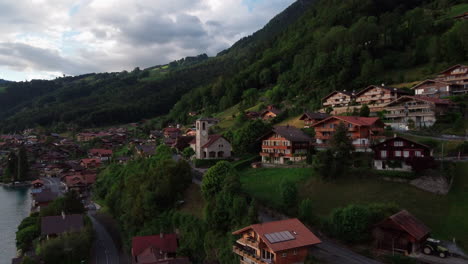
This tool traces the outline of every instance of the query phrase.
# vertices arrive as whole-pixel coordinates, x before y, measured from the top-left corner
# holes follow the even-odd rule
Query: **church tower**
[[[207,157],[204,154],[202,148],[209,140],[208,129],[209,131],[209,124],[208,120],[204,120],[203,118],[196,120],[196,158],[199,159],[203,159]]]

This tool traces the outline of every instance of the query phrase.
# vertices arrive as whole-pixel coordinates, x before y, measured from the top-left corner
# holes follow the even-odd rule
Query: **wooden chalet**
[[[446,81],[438,80],[426,80],[410,88],[415,91],[415,96],[423,96],[428,97],[441,98],[451,96],[459,94],[468,93],[468,89],[465,89],[463,84],[451,83]]]
[[[374,226],[372,234],[373,232],[374,241],[376,248],[390,251],[391,252],[399,252],[406,255],[419,252],[422,246],[430,234],[430,229],[419,220],[407,211],[403,210],[398,213],[391,216]]]
[[[297,219],[288,219],[286,220],[269,222],[251,225],[233,232],[233,235],[240,236],[233,247],[233,252],[240,257],[240,264],[250,263],[251,264],[284,264],[303,263],[307,257],[310,248],[322,242],[305,226]]]
[[[135,147],[136,153],[138,156],[143,157],[149,157],[155,154],[156,152],[156,145],[136,145]]]
[[[163,132],[164,137],[167,138],[175,139],[182,134],[181,130],[179,128],[173,127],[168,127],[164,129]]]
[[[370,151],[370,147],[373,142],[379,141],[385,138],[383,134],[385,125],[379,118],[375,117],[338,116],[332,116],[315,124],[314,125],[316,142],[314,143],[318,149],[326,149],[329,145],[329,141],[333,136],[339,124],[344,123],[348,130],[348,135],[351,139],[356,151]]]
[[[374,151],[374,168],[380,170],[400,170],[405,171],[418,170],[422,170],[434,167],[434,160],[432,156],[432,152],[430,148],[426,146],[402,137],[395,136],[395,137],[386,140],[372,147]]]
[[[419,127],[430,127],[435,123],[438,116],[443,115],[452,108],[454,104],[450,100],[431,97],[419,96],[403,96],[392,102],[387,105],[386,108],[387,113],[385,115],[386,120],[385,123],[394,129],[399,130],[406,130]]]
[[[269,105],[271,106],[268,106],[266,110],[265,110],[260,114],[260,118],[265,121],[268,121],[276,117],[282,113],[282,111],[281,110],[274,107],[275,106]]]
[[[74,232],[79,232],[84,229],[84,217],[80,214],[76,214],[66,215],[63,212],[62,215],[56,216],[51,216],[41,217],[41,235],[48,238],[57,236],[62,234]]]
[[[85,168],[88,169],[92,169],[97,168],[101,166],[101,160],[98,158],[86,158],[88,159],[83,159],[80,161],[80,165]]]
[[[465,13],[458,15],[454,17],[455,19],[468,20],[468,12],[465,12]]]
[[[176,257],[176,253],[178,248],[178,240],[176,234],[164,234],[162,233],[158,235],[146,236],[133,237],[132,242],[132,247],[131,251],[132,255],[132,264],[144,263],[149,264],[155,264],[159,263],[164,264],[187,264],[191,262],[186,258]]]
[[[98,158],[102,161],[101,162],[109,161],[111,158],[113,154],[113,151],[110,149],[90,149],[88,152],[88,157],[91,158]]]
[[[278,126],[273,128],[274,129],[261,138],[262,142],[262,151],[259,153],[262,158],[262,163],[281,164],[286,164],[289,162],[299,162],[304,160],[307,158],[307,154],[312,144],[313,139],[298,128],[291,126]]]
[[[304,128],[310,128],[314,124],[327,118],[331,116],[325,113],[315,112],[310,112],[306,111],[300,118],[299,120],[304,121]]]
[[[355,101],[359,104],[366,104],[370,106],[375,105],[387,104],[388,103],[404,95],[411,95],[410,93],[401,89],[394,88],[385,86],[370,85],[357,93]]]
[[[466,89],[467,88],[466,84],[468,84],[468,65],[462,65],[458,64],[451,67],[439,73],[439,74],[436,78],[436,80],[441,81],[450,82],[448,83],[464,84]]]
[[[331,107],[340,107],[349,106],[355,99],[355,94],[351,92],[345,91],[334,91],[322,99],[322,104],[324,108]]]

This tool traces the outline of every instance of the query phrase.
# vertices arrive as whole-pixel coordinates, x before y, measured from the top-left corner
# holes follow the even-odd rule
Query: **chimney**
[[[162,232],[160,232],[160,237],[161,239],[164,238],[164,233]]]
[[[64,211],[63,210],[61,213],[63,221],[64,219],[65,221],[66,215]]]
[[[396,132],[395,134],[394,132],[394,138],[398,137],[397,136]]]

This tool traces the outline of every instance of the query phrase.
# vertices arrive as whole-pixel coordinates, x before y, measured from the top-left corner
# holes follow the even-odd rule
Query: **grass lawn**
[[[185,203],[183,205],[180,209],[180,211],[193,215],[201,219],[203,218],[203,211],[205,204],[204,200],[202,196],[201,191],[199,186],[195,184],[191,184],[191,185],[186,191],[184,195],[184,199]]]
[[[304,181],[309,178],[310,178],[313,172],[311,168],[293,168],[289,169],[285,168],[272,169],[263,168],[259,169],[249,169],[241,171],[241,182],[243,190],[260,201],[264,204],[275,208],[279,208],[281,204],[279,193],[281,184],[285,181],[290,181],[297,182]]]
[[[447,13],[447,17],[452,17],[463,14],[463,13],[468,12],[468,3],[463,3],[465,4],[459,4],[451,7],[450,11]]]
[[[7,87],[0,87],[0,93],[1,93],[5,92],[6,88]]]
[[[218,124],[219,127],[223,129],[226,129],[232,127],[234,124],[235,118],[233,118],[233,115],[236,115],[238,112],[238,105],[235,105],[231,107],[222,112],[217,114],[215,117],[221,120],[220,121]]]
[[[311,198],[316,215],[323,217],[328,216],[333,209],[353,203],[370,203],[375,202],[384,203],[391,202],[395,203],[401,208],[407,209],[432,229],[435,237],[446,239],[456,238],[464,248],[468,248],[468,163],[459,163],[457,167],[457,175],[451,192],[445,196],[425,192],[407,184],[388,182],[377,179],[356,177],[340,179],[332,182],[325,182],[313,175],[312,169],[250,169],[242,171],[241,178],[242,186],[245,191],[266,205],[276,207],[280,204],[279,191],[280,184],[285,180],[297,181],[301,198]]]
[[[302,115],[301,113],[301,115],[292,117],[289,118],[284,120],[277,124],[279,126],[284,126],[288,125],[293,126],[297,128],[303,128],[304,126],[304,121],[299,120]]]

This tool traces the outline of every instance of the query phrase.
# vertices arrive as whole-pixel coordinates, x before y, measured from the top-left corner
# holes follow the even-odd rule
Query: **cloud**
[[[131,70],[135,67],[147,67],[168,62],[180,58],[205,53],[213,55],[233,44],[237,40],[258,30],[275,15],[291,4],[294,0],[136,0],[24,0],[10,1],[0,0],[0,33],[2,37],[0,44],[0,68],[7,68],[18,73],[24,72],[24,76],[50,76],[50,72],[54,72],[76,75],[90,72]],[[22,74],[13,74],[15,79]]]

